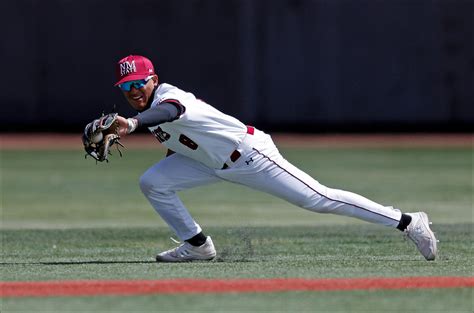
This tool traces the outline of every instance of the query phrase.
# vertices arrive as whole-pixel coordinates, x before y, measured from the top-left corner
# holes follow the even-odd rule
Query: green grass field
[[[273,197],[236,185],[222,183],[183,192],[181,196],[205,231],[212,236],[218,250],[218,258],[211,263],[158,264],[153,262],[155,252],[175,245],[169,238],[173,235],[141,194],[137,182],[142,172],[163,156],[163,150],[127,150],[123,159],[113,156],[110,164],[96,164],[90,159],[84,160],[82,151],[25,151],[5,150],[1,152],[2,228],[1,281],[12,281],[95,279],[231,278],[303,277],[307,278],[405,276],[473,276],[473,210],[473,153],[471,148],[396,148],[314,149],[282,149],[282,153],[289,160],[328,186],[354,191],[381,203],[394,205],[406,211],[425,210],[434,222],[433,228],[440,240],[438,261],[426,263],[411,242],[404,241],[401,232],[343,217],[310,213]],[[110,296],[94,297],[11,298],[1,299],[0,312],[249,312],[473,312],[473,294],[470,288],[457,289],[315,292],[291,292],[244,294],[165,295],[114,297]]]

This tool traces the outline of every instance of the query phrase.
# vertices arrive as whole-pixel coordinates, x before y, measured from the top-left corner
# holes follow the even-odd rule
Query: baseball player
[[[326,187],[284,159],[268,134],[252,126],[246,125],[232,116],[226,115],[194,95],[170,84],[160,83],[151,61],[144,56],[130,55],[120,60],[117,65],[117,81],[115,85],[119,87],[128,102],[139,114],[129,118],[118,116],[119,135],[123,137],[133,132],[140,127],[147,127],[160,143],[169,149],[166,157],[147,170],[140,178],[140,188],[153,207],[182,241],[178,247],[159,253],[155,259],[160,262],[176,262],[213,259],[217,254],[211,237],[205,235],[199,224],[195,221],[179,198],[177,192],[194,187],[214,183],[222,180],[239,184],[274,195],[304,209],[320,213],[329,213],[351,217],[401,230],[413,241],[420,252],[428,260],[434,260],[437,253],[437,241],[429,226],[428,216],[425,212],[404,213],[392,207],[379,204],[355,193]]]

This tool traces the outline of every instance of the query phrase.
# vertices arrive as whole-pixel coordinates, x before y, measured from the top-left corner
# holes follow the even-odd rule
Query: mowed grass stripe
[[[161,280],[95,280],[61,281],[23,282],[0,282],[0,297],[41,297],[74,296],[122,295],[170,294],[193,293],[240,293],[296,291],[326,291],[359,290],[408,289],[453,288],[459,288],[474,287],[474,277],[406,277],[380,278],[322,279],[285,278],[261,279],[183,279]]]

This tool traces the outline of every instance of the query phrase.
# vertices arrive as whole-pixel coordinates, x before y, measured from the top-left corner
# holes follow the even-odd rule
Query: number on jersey
[[[193,150],[197,150],[198,148],[198,144],[184,134],[181,134],[178,139],[180,143]],[[170,139],[171,137],[172,136],[168,133],[162,130],[160,126],[152,132],[159,142],[162,143]]]

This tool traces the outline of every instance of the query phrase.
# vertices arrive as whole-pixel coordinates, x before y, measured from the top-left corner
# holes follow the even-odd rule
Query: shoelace
[[[172,237],[170,237],[170,240],[177,244],[180,244],[183,243],[177,240]]]
[[[410,236],[410,233],[415,233],[416,235],[420,235],[424,233],[423,228],[421,225],[417,225],[411,230],[413,231],[409,231],[407,227],[404,232],[404,239],[406,240],[410,239],[414,241],[417,245],[419,242],[419,236]],[[427,224],[432,225],[432,221]],[[435,241],[438,243],[441,241],[437,240]],[[435,234],[434,231],[433,234]]]
[[[186,255],[190,253],[186,250],[181,251],[185,243],[177,240],[172,237],[170,237],[170,240],[179,245],[178,247],[174,248],[170,251],[170,254],[172,254],[177,257],[183,257],[188,256]]]

